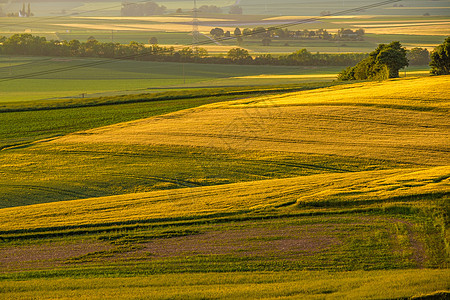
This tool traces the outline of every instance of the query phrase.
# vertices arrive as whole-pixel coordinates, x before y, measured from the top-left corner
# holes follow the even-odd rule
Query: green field
[[[236,85],[262,85],[310,82],[320,80],[321,74],[332,74],[323,78],[324,81],[332,81],[334,75],[340,71],[342,67],[305,67],[271,66],[214,65],[149,62],[142,62],[118,60],[87,68],[49,74],[31,78],[8,81],[0,81],[0,102],[6,102],[56,99],[66,97],[76,98],[87,97],[136,93],[141,93],[162,90],[167,88],[180,89],[191,87],[208,87]],[[0,56],[0,78],[5,78],[38,72],[76,66],[88,63],[108,60],[73,58],[54,58],[18,57]],[[302,75],[304,78],[257,80],[253,83],[239,77],[265,75]],[[306,75],[319,76],[310,78]]]
[[[5,103],[0,116],[8,146],[0,152],[0,282],[0,297],[19,299],[35,298],[40,299],[87,297],[94,299],[205,299],[253,298],[320,299],[395,299],[449,292],[450,286],[448,213],[449,209],[448,124],[448,75],[331,86],[325,83],[288,86],[271,87],[198,90],[111,98]]]

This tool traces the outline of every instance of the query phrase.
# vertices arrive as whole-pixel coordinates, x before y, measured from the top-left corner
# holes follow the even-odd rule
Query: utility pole
[[[197,47],[199,43],[199,39],[198,22],[199,24],[198,17],[198,12],[197,7],[196,0],[194,0],[193,17],[193,26],[192,35],[193,39],[192,42],[192,46],[194,54],[198,53],[197,52]]]

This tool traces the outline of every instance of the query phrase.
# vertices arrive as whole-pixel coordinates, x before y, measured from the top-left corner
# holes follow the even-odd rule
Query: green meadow
[[[70,68],[85,64],[100,62],[97,66],[55,73],[51,73],[30,78],[10,81],[0,81],[1,95],[0,102],[7,102],[69,98],[92,97],[161,91],[167,89],[180,89],[192,87],[216,87],[234,85],[256,85],[283,84],[320,81],[323,73],[323,81],[331,81],[334,75],[340,71],[341,67],[312,67],[268,66],[261,66],[190,64],[115,60],[71,58],[52,58],[14,57],[0,56],[0,76],[4,78],[15,77],[32,73],[65,68]],[[263,74],[280,75],[294,75],[292,79],[278,78],[254,80],[254,83],[247,81],[246,76],[258,76]],[[299,74],[304,78],[296,78]],[[311,79],[309,75],[317,76]]]

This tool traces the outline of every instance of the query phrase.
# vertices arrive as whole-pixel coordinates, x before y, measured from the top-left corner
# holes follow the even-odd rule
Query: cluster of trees
[[[409,62],[410,65],[428,65],[430,62],[430,55],[429,51],[425,48],[415,47],[408,51],[407,52],[407,58]]]
[[[450,37],[447,37],[442,44],[435,48],[435,49],[431,54],[431,60],[430,64],[431,68],[431,74],[436,75],[446,75],[450,74]]]
[[[389,44],[380,44],[374,51],[369,54],[369,56],[361,61],[355,67],[349,67],[341,72],[338,76],[338,80],[381,80],[389,78],[395,78],[399,77],[399,70],[409,65],[406,55],[407,51],[398,41],[396,41]]]
[[[156,15],[161,15],[167,12],[167,8],[163,5],[159,5],[152,1],[148,1],[150,2],[139,3],[123,2],[122,5],[121,14],[125,17],[142,17]],[[219,7],[215,5],[202,5],[196,10],[200,13],[207,14],[220,14],[224,11]],[[234,5],[230,7],[229,14],[242,14],[242,9],[239,5]],[[176,9],[176,13],[181,13],[184,11],[180,8]]]
[[[344,66],[355,64],[366,56],[366,54],[348,53],[350,54],[313,54],[305,49],[302,49],[289,55],[278,56],[276,57],[269,54],[258,55],[254,57],[250,55],[248,51],[244,49],[238,48],[231,49],[226,56],[209,56],[207,50],[200,48],[193,49],[189,46],[177,51],[174,47],[162,47],[154,44],[149,47],[141,43],[133,42],[129,44],[125,45],[117,43],[102,43],[92,38],[85,42],[81,42],[77,40],[67,41],[47,40],[43,37],[34,36],[30,34],[16,34],[8,38],[0,38],[0,54],[8,54],[50,56],[83,57],[124,58],[140,60],[165,61],[172,62],[188,62],[209,63],[228,64],[232,63],[245,64],[295,65]]]
[[[214,5],[203,5],[198,8],[198,12],[208,14],[219,14],[223,13],[223,10],[221,8]],[[237,5],[234,5],[230,7],[229,14],[242,14],[243,12],[242,8],[241,7]]]
[[[347,41],[363,40],[365,32],[362,28],[355,30],[341,28],[336,34],[330,34],[326,29],[310,30],[302,30],[292,31],[288,29],[284,29],[271,27],[268,28],[260,27],[255,28],[246,28],[242,30],[238,28],[235,29],[233,35],[236,37],[243,37],[266,39],[283,39],[294,40],[315,39]],[[215,37],[232,36],[230,31],[225,31],[221,28],[215,28],[209,33]]]
[[[230,14],[242,15],[243,13],[243,11],[242,7],[238,6],[239,5],[234,5],[230,7],[229,15]]]
[[[122,3],[121,14],[123,16],[144,16],[159,15],[164,14],[167,10],[166,6],[161,5],[161,6],[151,1],[147,2],[141,3]]]
[[[408,51],[397,41],[386,44],[381,44],[372,52],[368,56],[353,67],[349,67],[342,71],[338,76],[338,80],[381,80],[389,78],[395,78],[399,77],[399,70],[411,64],[425,64],[429,62],[431,69],[430,73],[433,75],[450,75],[450,36],[444,40],[443,44],[437,46],[431,54],[425,48],[414,48]]]
[[[198,12],[208,14],[221,14],[223,12],[221,8],[214,5],[203,5],[198,8]]]

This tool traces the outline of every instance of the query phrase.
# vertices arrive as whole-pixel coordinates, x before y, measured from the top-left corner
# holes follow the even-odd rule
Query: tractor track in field
[[[279,162],[271,160],[263,160],[259,159],[255,160],[244,160],[240,158],[233,158],[221,157],[219,158],[212,159],[212,161],[224,161],[231,162],[235,161],[241,164],[245,162],[252,163],[258,162],[262,162],[267,165],[273,165],[285,167],[300,168],[331,171],[334,172],[354,172],[348,169],[317,165],[313,164],[288,162]],[[70,151],[62,150],[61,152],[65,153],[74,154],[81,154],[79,155],[88,154],[105,155],[115,157],[131,157],[144,158],[175,157],[180,157],[176,155],[169,155],[166,153],[158,153],[158,157],[153,154],[139,153],[112,152],[100,151],[85,150],[81,151]],[[198,153],[190,153],[192,157],[199,154],[199,153],[203,154],[202,156],[209,160],[212,155],[216,157],[223,154],[211,153],[208,156],[200,152]],[[186,155],[187,158],[190,155]]]
[[[150,180],[162,182],[172,183],[178,185],[180,185],[186,187],[196,187],[203,186],[201,184],[185,180],[181,180],[176,178],[163,177],[155,176],[141,176],[129,174],[120,174],[116,173],[114,175],[113,173],[109,175],[111,176],[120,177],[125,177],[132,178],[140,180]]]
[[[306,144],[319,145],[323,144],[330,145],[343,145],[357,147],[364,146],[380,148],[391,148],[421,151],[444,153],[450,153],[450,148],[446,148],[425,146],[401,145],[382,145],[363,141],[359,142],[333,141],[327,140],[327,141],[300,139],[279,138],[263,137],[250,136],[231,134],[224,135],[224,134],[195,133],[183,132],[173,132],[168,134],[164,132],[152,132],[151,136],[163,136],[186,137],[198,137],[211,138],[236,140],[233,144],[238,144],[237,140],[247,142],[247,141],[270,142],[276,143],[297,144]]]
[[[92,198],[97,196],[82,193],[70,190],[64,189],[45,186],[34,185],[24,184],[0,184],[1,185],[9,187],[18,188],[26,188],[34,190],[38,190],[42,191],[49,192],[60,195],[64,195],[72,197],[83,198]]]

